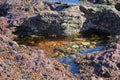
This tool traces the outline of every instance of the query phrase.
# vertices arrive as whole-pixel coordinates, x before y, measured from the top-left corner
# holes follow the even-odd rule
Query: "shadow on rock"
[[[26,18],[16,21],[14,21],[13,24],[16,28],[15,32],[13,33],[19,36],[28,36],[35,35],[39,36],[44,35],[42,36],[57,35],[70,35],[79,33],[82,23],[82,19],[81,16],[82,18],[79,8],[79,6],[71,6],[70,8],[65,10],[66,11],[58,11],[60,12],[54,11],[44,11],[38,12],[40,13],[34,16],[29,17],[31,18],[28,18],[24,19]],[[75,11],[77,12],[74,12]]]
[[[80,6],[80,10],[84,13],[84,15],[86,18],[85,23],[84,21],[83,26],[81,30],[79,31],[84,35],[86,35],[97,34],[101,36],[114,35],[119,35],[120,33],[120,27],[119,29],[120,21],[120,16],[118,11],[114,9],[110,8],[106,6],[98,6],[100,7],[96,6],[95,8],[91,7],[86,7]]]
[[[6,3],[2,3],[4,4],[0,4],[0,18],[2,16],[6,16],[8,12],[6,12],[10,9],[10,5]]]
[[[61,23],[58,23],[55,21],[48,22],[44,20],[42,20],[40,15],[35,16],[37,17],[32,17],[27,20],[23,19],[24,23],[23,21],[23,25],[22,23],[21,26],[16,27],[16,31],[13,33],[15,34],[19,36],[19,37],[30,36],[34,35],[39,36],[46,36],[55,35],[59,35],[64,34],[64,30],[63,32],[64,28],[65,27],[61,27],[60,24]]]

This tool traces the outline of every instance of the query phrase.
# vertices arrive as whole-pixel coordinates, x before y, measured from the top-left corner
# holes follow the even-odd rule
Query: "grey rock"
[[[79,33],[81,26],[82,28],[82,23],[85,21],[82,21],[84,17],[81,16],[81,13],[79,9],[79,6],[73,6],[69,8],[64,11],[58,11],[60,12],[52,11],[43,11],[39,12],[39,14],[37,16],[26,19],[21,25],[21,23],[16,25],[19,25],[19,27],[17,27],[19,31],[19,33],[19,35],[23,35],[31,33],[33,35],[50,35],[54,34],[59,35],[69,35]],[[20,32],[21,31],[22,29],[22,32]]]
[[[83,34],[89,34],[94,33],[104,35],[106,35],[113,34],[111,35],[116,34],[120,34],[119,32],[120,32],[119,26],[117,25],[120,25],[120,12],[117,11],[114,7],[115,6],[94,6],[94,8],[92,7],[86,7],[80,6],[80,10],[83,12],[84,12],[86,19],[81,30],[82,33],[83,31]]]
[[[92,76],[93,74],[100,77],[100,76],[102,77],[98,79],[103,80],[103,78],[107,78],[119,80],[120,73],[119,70],[119,66],[120,68],[119,64],[120,58],[119,59],[120,53],[119,55],[120,51],[120,45],[119,47],[120,42],[118,41],[117,43],[113,43],[109,45],[107,49],[101,52],[92,54],[89,54],[89,56],[85,55],[82,56],[82,57],[86,57],[86,58],[79,62],[80,59],[78,59],[80,58],[76,59],[76,63],[77,62],[81,64],[81,68],[80,70],[82,70],[83,67],[83,70],[85,66],[85,68],[84,72],[88,73],[86,72],[89,72]],[[84,64],[85,62],[86,66],[84,65],[82,65],[83,62]],[[116,48],[113,47],[117,46],[116,47]],[[81,55],[80,57],[81,59]]]

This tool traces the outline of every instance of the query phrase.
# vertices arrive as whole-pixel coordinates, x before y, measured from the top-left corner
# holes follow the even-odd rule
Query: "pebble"
[[[91,49],[95,48],[95,45],[90,45],[89,48]]]
[[[80,54],[76,54],[76,57],[80,57]]]
[[[91,44],[96,45],[96,42],[91,42]]]
[[[76,49],[71,50],[76,53],[78,50]]]
[[[66,50],[72,50],[69,46]]]
[[[103,80],[103,78],[99,78],[96,80]]]
[[[86,46],[91,44],[89,43],[91,42],[82,42],[82,45]]]
[[[61,53],[60,57],[65,57],[65,54],[63,53]]]
[[[96,80],[96,78],[95,77],[91,77],[90,80]]]
[[[73,45],[72,48],[79,48],[79,46],[77,45]]]
[[[73,59],[74,59],[78,58],[74,55],[71,55],[69,56]]]
[[[78,41],[82,41],[84,40],[80,38],[76,38],[74,40]]]

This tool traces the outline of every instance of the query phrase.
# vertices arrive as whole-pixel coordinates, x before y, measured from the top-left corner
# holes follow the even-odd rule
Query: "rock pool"
[[[80,55],[84,55],[97,52],[104,50],[106,45],[110,43],[111,41],[111,40],[110,36],[107,36],[103,38],[104,37],[100,37],[97,35],[92,36],[88,38],[85,38],[80,35],[74,35],[70,36],[58,36],[42,37],[44,36],[40,37],[33,37],[17,38],[13,39],[18,42],[20,44],[24,44],[32,47],[33,48],[39,48],[43,50],[47,57],[56,58],[56,60],[65,65],[68,65],[66,69],[70,71],[71,73],[75,74],[79,73],[79,66],[75,63],[75,59]]]

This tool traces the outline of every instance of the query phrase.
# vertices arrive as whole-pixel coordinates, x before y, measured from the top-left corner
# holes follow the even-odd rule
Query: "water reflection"
[[[60,63],[69,65],[69,66],[68,70],[72,73],[75,74],[79,73],[79,68],[77,64],[75,63],[75,59],[68,57],[63,57],[65,58],[58,57],[57,59]]]
[[[80,54],[85,54],[97,52],[104,50],[105,46],[96,46],[95,48],[86,50],[84,51],[80,51]]]

